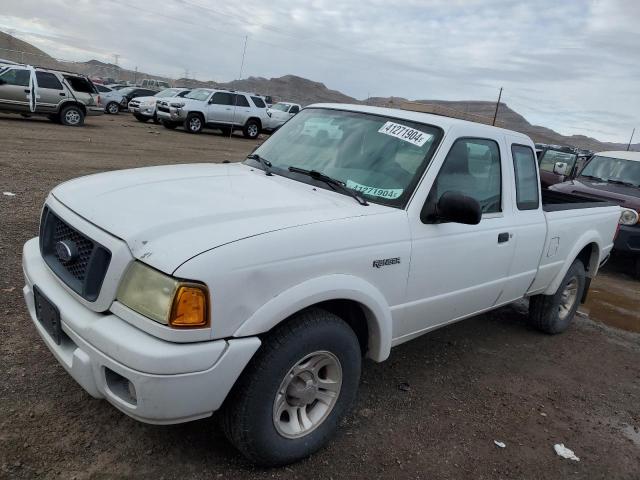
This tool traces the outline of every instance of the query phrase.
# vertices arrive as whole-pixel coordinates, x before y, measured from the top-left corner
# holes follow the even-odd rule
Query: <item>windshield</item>
[[[184,96],[184,98],[197,100],[204,101],[208,98],[211,93],[211,90],[203,89],[196,89]]]
[[[156,97],[174,97],[179,90],[174,88],[170,88],[161,91],[154,95]]]
[[[277,110],[285,112],[287,112],[290,107],[290,105],[289,104],[281,103],[276,103],[278,104],[271,106],[272,110]]]
[[[640,161],[627,160],[600,156],[596,155],[589,161],[580,174],[580,176],[586,176],[599,178],[605,181],[618,181],[632,184],[636,186],[640,186]]]
[[[357,191],[369,201],[402,208],[406,203],[432,155],[441,133],[438,128],[409,121],[362,113],[316,108],[303,110],[284,125],[254,152],[271,163],[274,173],[326,188],[331,188],[322,182],[317,182],[307,176],[289,172],[288,168],[292,166],[308,170],[315,170],[342,182],[349,188]],[[252,165],[261,165],[255,160],[246,160]]]
[[[570,172],[572,170],[576,160],[577,155],[569,152],[564,152],[550,149],[545,151],[540,161],[540,169],[544,171],[553,172],[554,168],[556,162],[562,162],[567,164],[567,172]]]

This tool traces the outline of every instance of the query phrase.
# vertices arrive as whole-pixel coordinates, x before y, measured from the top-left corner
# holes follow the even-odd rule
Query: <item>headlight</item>
[[[623,209],[621,213],[619,223],[625,225],[633,225],[637,223],[639,218],[638,212],[634,210],[628,209]]]
[[[126,272],[119,286],[117,294],[117,300],[133,310],[159,323],[177,328],[204,327],[208,326],[210,322],[209,317],[208,292],[206,286],[197,283],[182,281],[162,273],[140,262],[134,262]]]
[[[185,103],[183,102],[171,102],[170,105],[172,107],[179,108],[184,107]]]

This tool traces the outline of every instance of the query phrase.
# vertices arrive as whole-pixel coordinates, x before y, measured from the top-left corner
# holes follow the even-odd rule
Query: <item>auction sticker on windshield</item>
[[[346,185],[349,188],[368,195],[380,197],[390,199],[395,199],[401,196],[404,190],[405,189],[386,189],[368,186],[360,184],[351,180],[347,180]]]
[[[391,136],[410,143],[417,146],[422,146],[433,137],[433,135],[396,123],[388,121],[377,132]]]

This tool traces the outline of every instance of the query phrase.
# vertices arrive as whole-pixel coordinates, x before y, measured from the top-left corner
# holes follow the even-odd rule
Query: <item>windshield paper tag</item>
[[[385,189],[367,186],[354,182],[350,180],[347,180],[346,185],[349,188],[368,195],[380,197],[390,199],[395,199],[401,196],[404,190],[405,189]]]
[[[377,131],[379,132],[394,137],[420,147],[421,147],[434,136],[406,126],[388,121]]]

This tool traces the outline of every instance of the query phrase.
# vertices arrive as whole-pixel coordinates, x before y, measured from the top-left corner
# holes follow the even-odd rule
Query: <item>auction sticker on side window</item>
[[[388,121],[377,132],[392,136],[417,146],[422,146],[433,137],[433,135],[396,123]]]
[[[349,188],[368,195],[380,197],[390,199],[395,199],[401,196],[404,190],[405,189],[386,189],[368,186],[360,184],[351,180],[347,180],[346,185]]]

